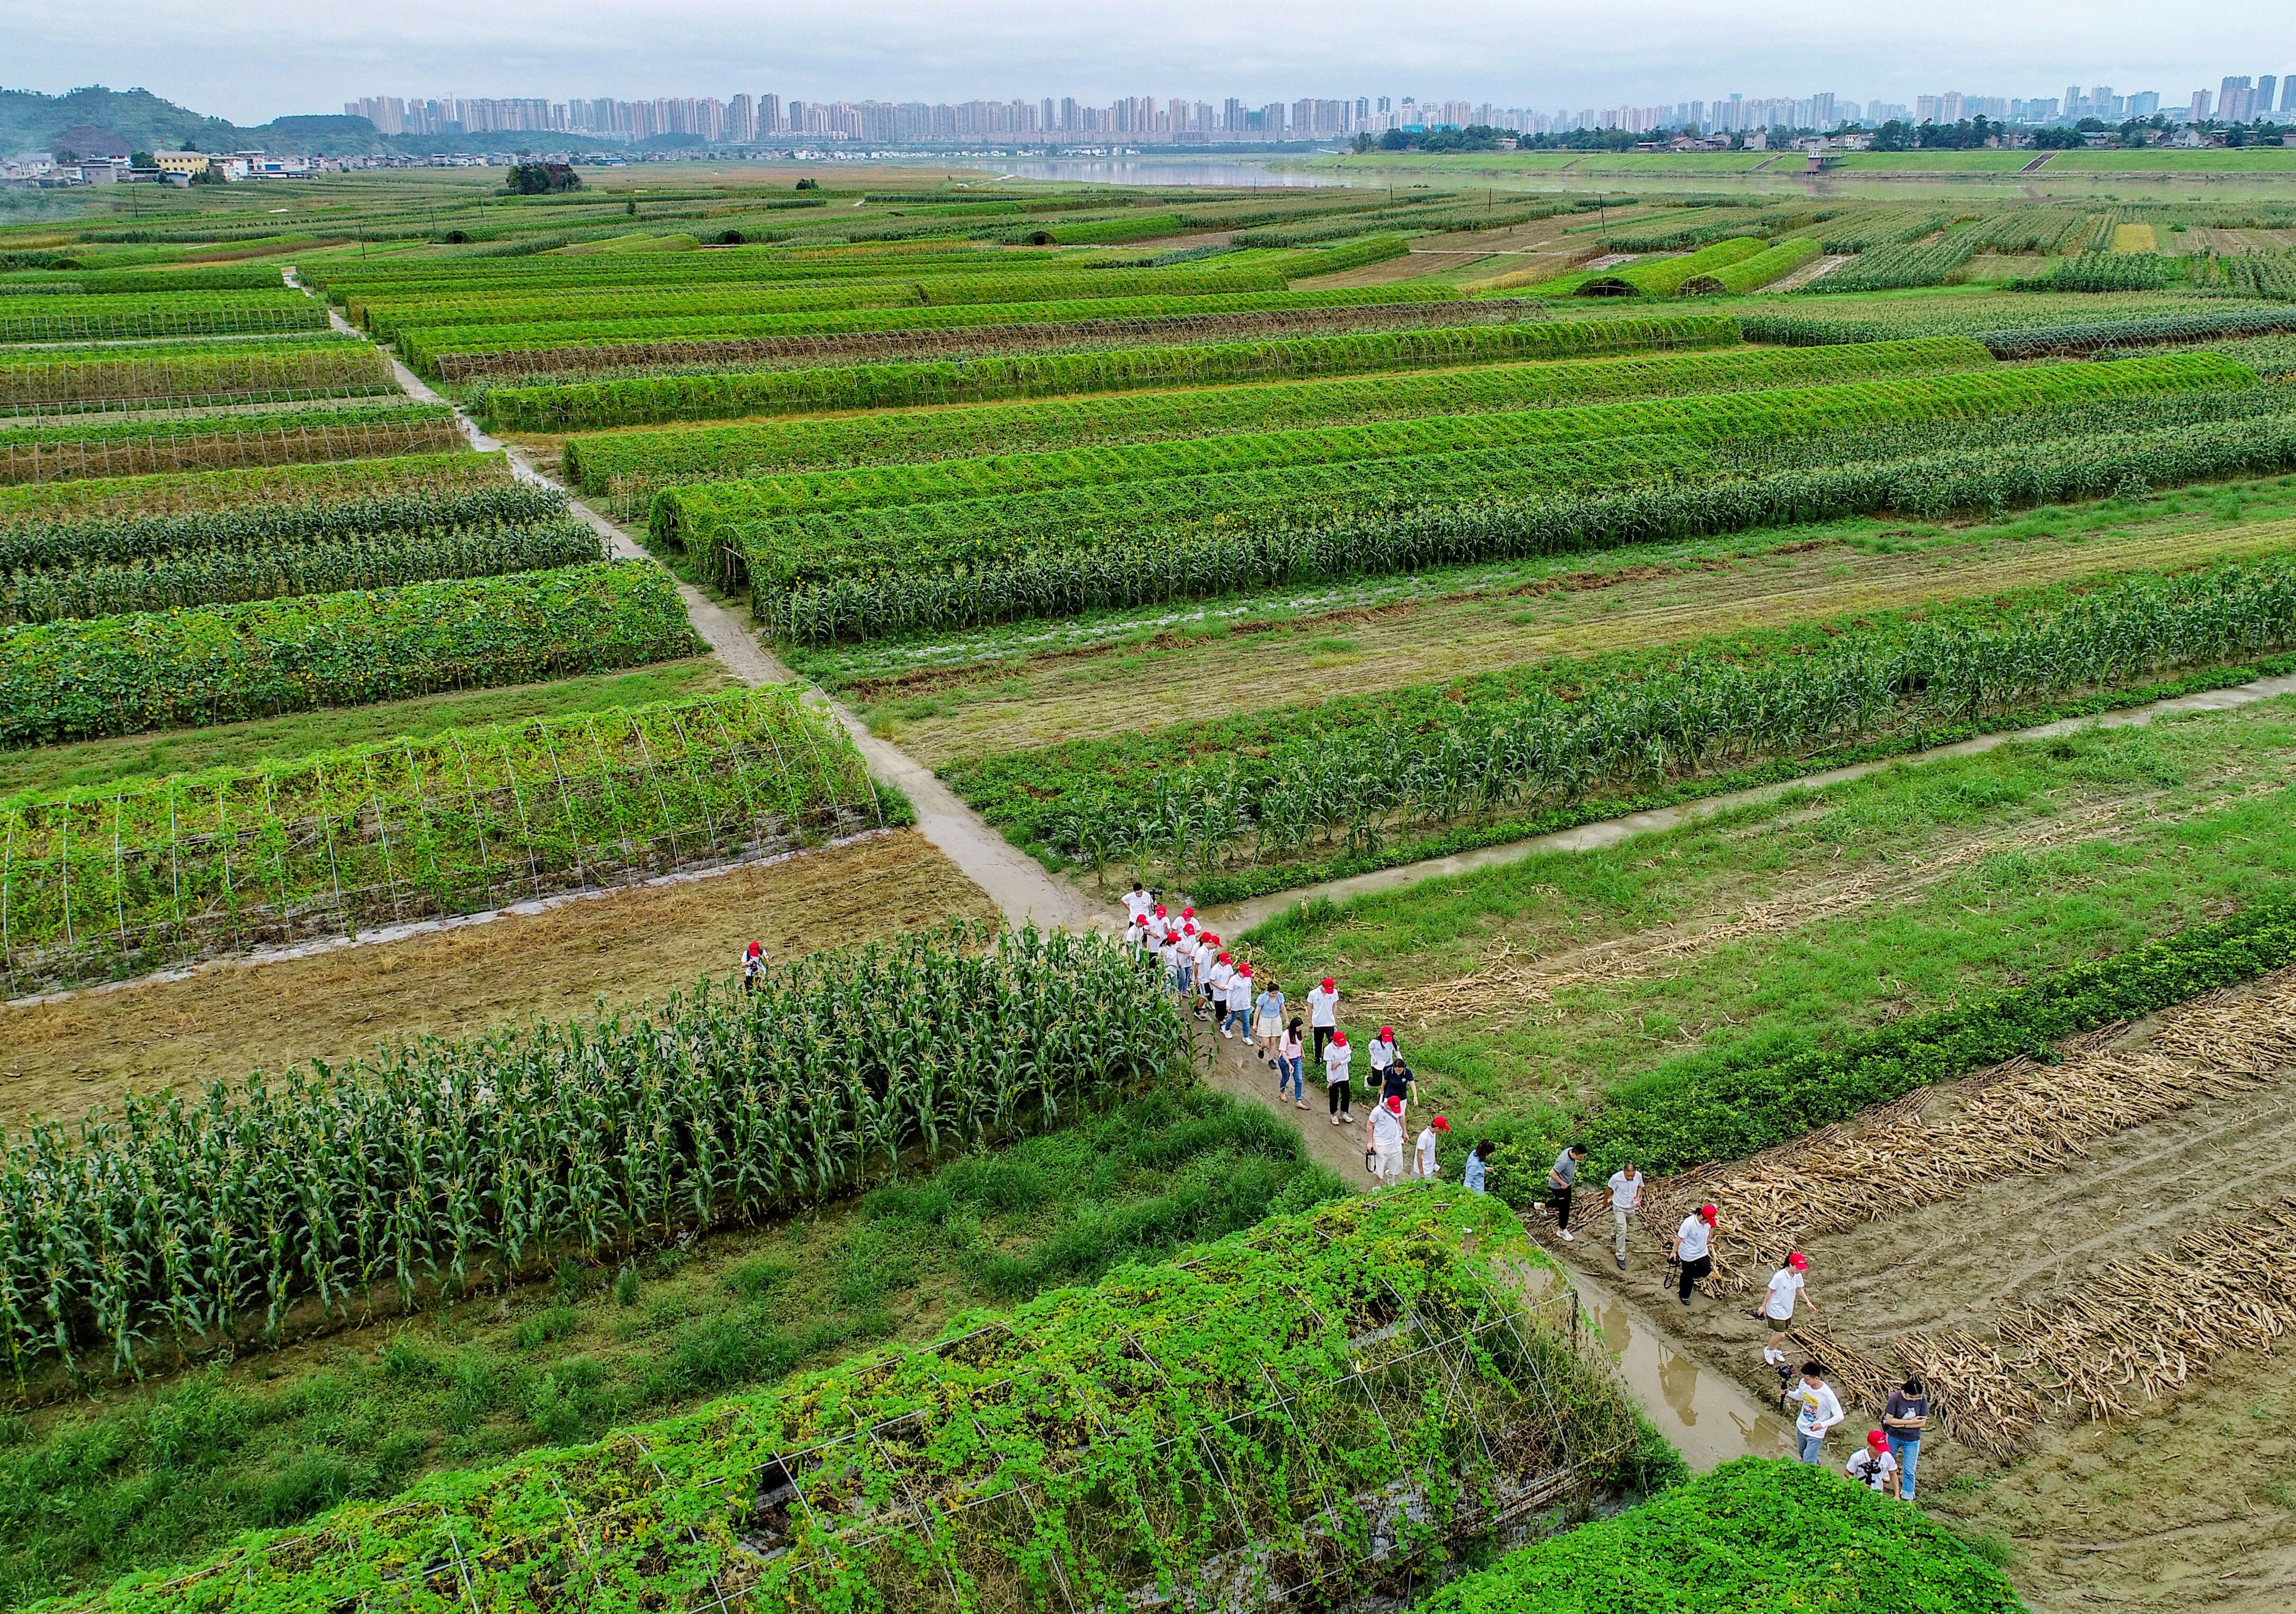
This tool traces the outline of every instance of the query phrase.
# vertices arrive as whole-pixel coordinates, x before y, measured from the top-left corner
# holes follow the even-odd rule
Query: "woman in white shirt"
[[[1806,1291],[1807,1256],[1796,1250],[1788,1255],[1784,1264],[1769,1280],[1763,1304],[1754,1315],[1768,1323],[1772,1331],[1764,1353],[1765,1363],[1774,1366],[1788,1359],[1783,1348],[1790,1333],[1797,1294]]]
[[[1332,1125],[1351,1124],[1351,1092],[1349,1068],[1352,1055],[1344,1035],[1334,1033],[1323,1053]]]
[[[1690,1307],[1693,1289],[1699,1281],[1711,1273],[1710,1236],[1719,1215],[1713,1205],[1702,1205],[1682,1221],[1672,1241],[1669,1257],[1679,1263],[1678,1297],[1683,1307]]]
[[[1447,1134],[1450,1130],[1447,1118],[1439,1115],[1432,1118],[1416,1139],[1414,1159],[1414,1176],[1420,1181],[1434,1181],[1439,1176],[1439,1165],[1438,1156],[1438,1133]]]

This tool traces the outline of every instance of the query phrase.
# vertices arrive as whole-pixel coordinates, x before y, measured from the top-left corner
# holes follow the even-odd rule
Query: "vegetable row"
[[[783,848],[806,839],[899,821],[898,804],[882,806],[849,735],[788,688],[775,685],[693,700],[455,731],[261,764],[15,799],[0,807],[0,932],[14,992],[141,971],[208,955],[503,905]]]
[[[649,561],[614,561],[539,572],[414,584],[406,586],[24,626],[0,632],[0,744],[27,744],[195,725],[596,672],[696,653],[701,650],[668,573]]]

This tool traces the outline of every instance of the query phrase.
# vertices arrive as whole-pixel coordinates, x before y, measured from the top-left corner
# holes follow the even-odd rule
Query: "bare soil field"
[[[1212,688],[1221,711],[1265,709],[1416,684],[1555,658],[1593,653],[2058,582],[2114,569],[2177,568],[2233,556],[2278,552],[2296,541],[2296,521],[2271,521],[2095,541],[2043,537],[1934,545],[1913,553],[1885,553],[1834,542],[1800,544],[1716,558],[1651,563],[1626,556],[1588,561],[1505,590],[1246,624],[1216,635],[1174,633],[1152,641],[961,672],[927,674],[865,689],[873,724],[890,719],[890,739],[931,766],[964,756],[1033,748],[1079,734],[1145,730],[1200,718]]]
[[[68,1120],[123,1094],[234,1077],[309,1059],[342,1061],[401,1038],[467,1036],[531,1020],[579,1015],[598,1004],[623,1006],[736,971],[747,942],[761,939],[775,957],[875,939],[961,916],[993,918],[994,905],[914,831],[900,831],[714,878],[618,891],[548,909],[387,943],[275,962],[237,961],[216,965],[181,980],[83,994],[57,1003],[0,1009],[0,1127],[18,1127],[33,1114]]]

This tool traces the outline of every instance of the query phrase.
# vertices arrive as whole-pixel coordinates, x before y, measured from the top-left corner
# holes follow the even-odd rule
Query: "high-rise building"
[[[2250,78],[2227,76],[2222,80],[2217,101],[2217,115],[2221,121],[2234,123],[2249,121],[2254,88]]]
[[[2125,105],[2125,117],[2133,119],[2150,119],[2157,114],[2161,108],[2161,97],[2158,92],[2140,92],[2128,97]]]
[[[2296,74],[2284,76],[2281,99],[2278,111],[2284,119],[2292,114],[2296,114]]]
[[[2277,78],[2268,74],[2258,78],[2251,106],[2251,117],[2261,118],[2270,116],[2274,111]]]
[[[733,144],[742,145],[754,143],[757,135],[754,101],[749,94],[736,94],[726,104],[725,138]]]
[[[2198,89],[2193,93],[2189,107],[2189,120],[2196,124],[2206,121],[2211,117],[2212,94],[2205,89]]]

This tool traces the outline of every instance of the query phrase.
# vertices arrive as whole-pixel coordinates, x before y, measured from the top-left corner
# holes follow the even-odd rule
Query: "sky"
[[[142,88],[246,126],[284,113],[330,112],[360,94],[585,97],[778,94],[787,98],[952,101],[1071,95],[1099,102],[1121,94],[1258,102],[1309,95],[1455,98],[1546,110],[1824,91],[1896,101],[1944,90],[2016,96],[2060,95],[2069,83],[2160,92],[2171,103],[2229,75],[2296,71],[2296,33],[2287,0],[2212,0],[2197,12],[2149,0],[1853,0],[1754,10],[1706,0],[1474,0],[1439,5],[1368,0],[871,0],[842,5],[779,0],[553,0],[545,7],[432,0],[287,7],[197,0],[101,0],[93,15],[53,0],[0,0],[0,87],[57,92],[86,84]]]

